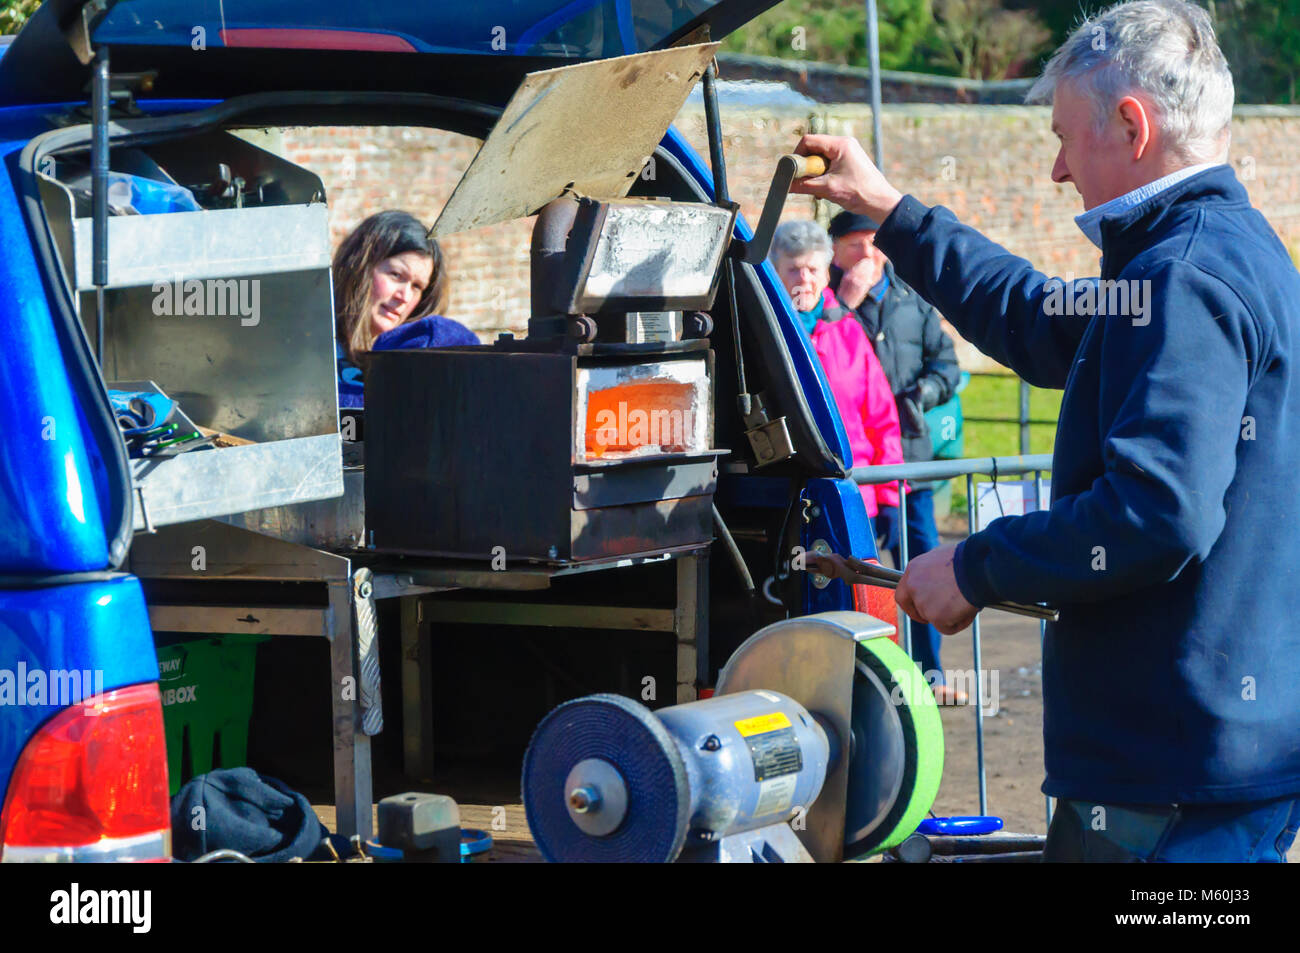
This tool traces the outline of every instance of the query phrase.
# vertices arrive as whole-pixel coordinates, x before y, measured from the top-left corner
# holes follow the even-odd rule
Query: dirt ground
[[[1044,834],[1047,828],[1046,802],[1040,788],[1044,777],[1042,727],[1041,626],[1037,621],[994,611],[981,613],[981,668],[988,673],[983,684],[989,689],[997,687],[997,699],[982,699],[987,813],[1003,818],[1005,831]],[[932,810],[938,817],[980,814],[975,708],[971,706],[941,708],[945,742],[945,761],[940,791]],[[973,671],[973,633],[971,629],[944,640],[940,658],[945,671]],[[966,537],[965,520],[951,519],[941,526],[942,542],[954,542]]]
[[[1040,631],[1039,622],[992,611],[981,614],[981,666],[988,674],[984,685],[997,688],[996,700],[990,691],[982,703],[987,801],[987,813],[1002,817],[1007,831],[1046,833],[1045,799],[1039,789],[1043,779],[1042,694]],[[933,810],[938,816],[980,814],[975,709],[972,705],[941,708],[945,742],[945,757],[942,783]],[[941,658],[944,670],[970,671],[973,667],[973,640],[970,630],[944,640]]]

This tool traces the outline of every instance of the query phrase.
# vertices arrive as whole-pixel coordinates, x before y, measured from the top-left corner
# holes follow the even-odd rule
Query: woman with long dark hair
[[[334,290],[340,406],[355,407],[363,406],[363,376],[371,350],[479,344],[477,337],[457,321],[435,314],[445,306],[447,286],[444,258],[438,244],[419,220],[405,211],[389,210],[370,216],[342,241],[332,263]]]

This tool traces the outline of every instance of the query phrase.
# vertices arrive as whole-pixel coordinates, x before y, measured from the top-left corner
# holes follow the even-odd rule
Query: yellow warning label
[[[769,732],[792,727],[790,720],[783,712],[775,712],[753,717],[734,722],[736,728],[743,738]]]

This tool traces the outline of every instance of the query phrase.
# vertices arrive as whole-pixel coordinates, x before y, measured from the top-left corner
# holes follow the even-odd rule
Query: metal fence
[[[855,483],[872,485],[896,482],[899,490],[899,570],[905,569],[909,558],[907,535],[906,481],[928,481],[966,477],[968,534],[976,527],[977,506],[974,478],[977,474],[988,474],[995,484],[999,477],[1034,474],[1036,507],[1041,497],[1043,473],[1051,469],[1052,457],[1048,454],[942,460],[896,465],[861,467],[854,468],[851,475]],[[980,616],[977,615],[971,627],[973,644],[974,690],[973,706],[975,710],[977,761],[980,815],[987,814],[987,793],[983,725]],[[901,639],[904,650],[912,657],[911,620],[904,612]],[[1046,819],[1050,827],[1052,812],[1051,797],[1046,797]],[[1028,397],[1022,396],[1023,417],[1027,417]],[[1045,622],[1040,622],[1040,643],[1045,634]],[[1022,395],[1027,394],[1027,386],[1022,384]]]

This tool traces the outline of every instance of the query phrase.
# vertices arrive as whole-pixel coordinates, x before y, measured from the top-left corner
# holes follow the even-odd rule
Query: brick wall
[[[895,185],[931,204],[944,204],[965,221],[1052,274],[1096,274],[1099,254],[1071,221],[1081,209],[1074,187],[1052,184],[1048,174],[1057,148],[1044,107],[915,104],[886,107],[882,115],[886,172]],[[336,243],[366,215],[384,208],[405,208],[431,224],[478,148],[478,141],[448,133],[412,128],[325,129],[284,129],[276,149],[323,177],[329,198],[333,237]],[[503,224],[444,239],[451,280],[449,313],[488,340],[504,329],[522,333],[527,321],[529,220]],[[1300,169],[1291,159],[1300,149],[1300,109],[1285,107],[1240,107],[1234,120],[1232,160],[1257,206],[1295,255],[1300,252]],[[791,148],[809,130],[870,137],[870,108],[846,105],[822,107],[812,114],[804,110],[724,111],[724,133],[732,193],[751,222],[755,221],[777,156]],[[708,156],[701,108],[686,107],[677,125],[701,155]],[[810,198],[794,196],[787,205],[787,216],[827,218],[832,209],[818,209]],[[974,349],[961,346],[960,356],[967,367],[986,366]]]

